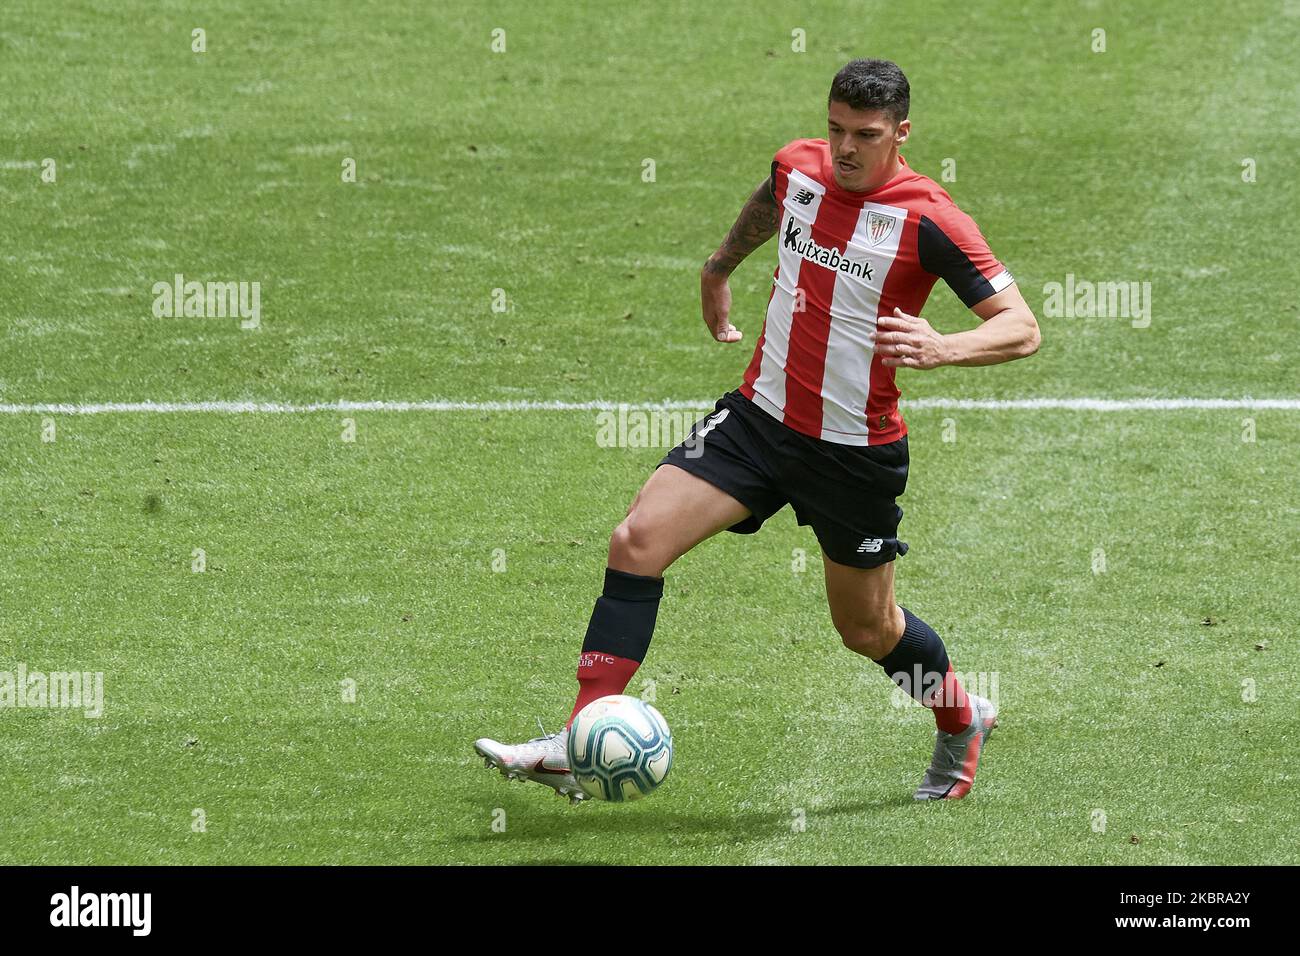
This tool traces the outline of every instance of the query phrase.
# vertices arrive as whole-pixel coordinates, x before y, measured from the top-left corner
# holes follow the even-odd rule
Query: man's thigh
[[[774,451],[766,434],[772,430],[787,430],[763,412],[755,408],[735,391],[720,397],[714,411],[696,423],[685,440],[671,450],[661,461],[661,465],[671,465],[707,482],[742,504],[748,511],[747,517],[728,527],[731,531],[747,534],[756,532],[767,519],[787,504],[789,497],[776,485],[774,463],[769,459]]]
[[[659,573],[679,557],[704,540],[750,516],[750,510],[726,492],[672,464],[659,466],[636,495],[625,519],[611,540],[610,566],[633,573]],[[639,567],[620,567],[630,561]]]

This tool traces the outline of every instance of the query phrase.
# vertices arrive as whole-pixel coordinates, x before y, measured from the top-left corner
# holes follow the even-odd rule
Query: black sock
[[[632,574],[611,568],[606,568],[603,593],[596,601],[582,647],[583,652],[594,651],[641,663],[644,659],[651,641],[665,579]]]
[[[891,679],[918,701],[924,702],[923,693],[931,693],[941,685],[949,668],[949,658],[943,642],[932,628],[905,608],[901,608],[905,619],[905,628],[902,636],[894,650],[877,662]]]

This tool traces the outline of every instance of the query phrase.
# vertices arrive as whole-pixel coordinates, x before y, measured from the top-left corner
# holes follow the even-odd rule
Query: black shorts
[[[909,458],[906,436],[884,445],[852,446],[829,442],[802,434],[776,420],[736,390],[719,398],[714,411],[696,424],[683,443],[672,449],[659,464],[673,464],[721,489],[747,507],[753,514],[727,530],[743,534],[756,532],[766,519],[790,503],[800,526],[811,525],[825,555],[836,563],[861,568],[880,566],[907,552],[909,546],[896,537],[902,510],[894,501],[905,491]]]

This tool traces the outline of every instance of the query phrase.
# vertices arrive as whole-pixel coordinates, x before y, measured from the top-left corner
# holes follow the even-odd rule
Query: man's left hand
[[[885,366],[930,369],[949,363],[947,343],[944,336],[933,329],[927,321],[920,317],[907,314],[895,307],[893,316],[880,316],[877,321],[876,351],[882,358]]]

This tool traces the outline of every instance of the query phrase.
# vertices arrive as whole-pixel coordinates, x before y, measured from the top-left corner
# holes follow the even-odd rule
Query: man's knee
[[[615,528],[610,538],[609,566],[629,573],[655,577],[662,576],[668,562],[652,523],[637,509],[635,501],[626,518]]]
[[[878,661],[891,652],[897,644],[903,629],[902,615],[896,604],[838,619],[834,623],[846,648]]]

